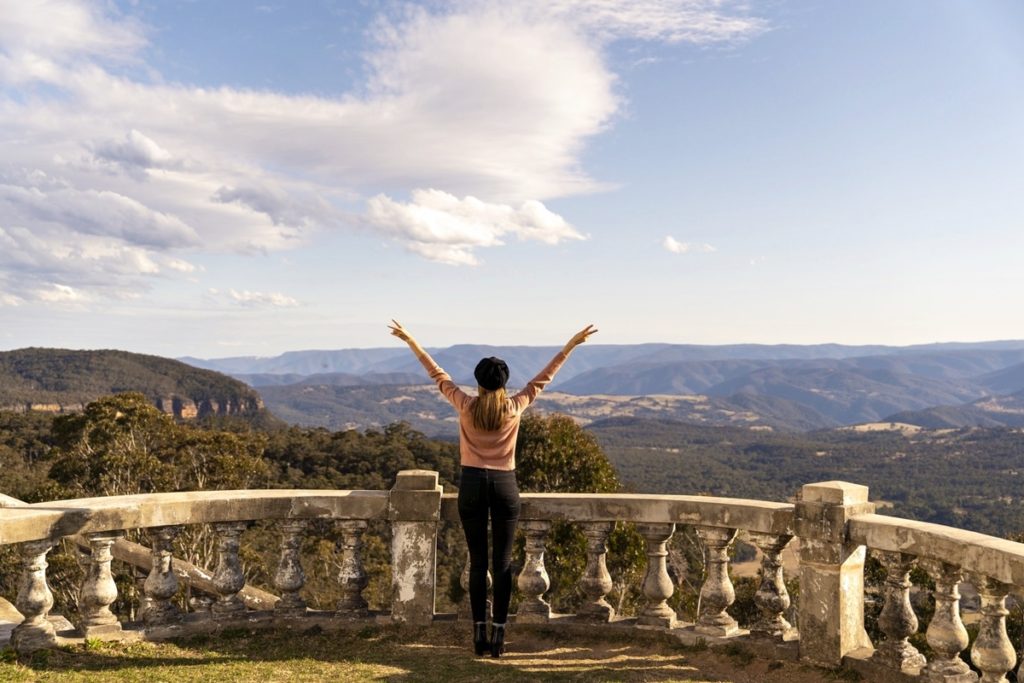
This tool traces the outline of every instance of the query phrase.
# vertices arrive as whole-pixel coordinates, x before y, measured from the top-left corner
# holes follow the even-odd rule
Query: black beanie
[[[501,359],[494,357],[488,357],[480,360],[474,371],[474,376],[479,386],[490,391],[495,391],[504,387],[509,377],[509,370],[507,364]]]

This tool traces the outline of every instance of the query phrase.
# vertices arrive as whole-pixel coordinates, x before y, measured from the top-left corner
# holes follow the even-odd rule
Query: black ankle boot
[[[490,646],[490,650],[492,658],[499,658],[504,652],[505,625],[494,625],[492,628]]]
[[[485,622],[475,622],[473,628],[473,640],[475,653],[477,656],[481,656],[489,649],[489,645],[487,635],[487,626]]]

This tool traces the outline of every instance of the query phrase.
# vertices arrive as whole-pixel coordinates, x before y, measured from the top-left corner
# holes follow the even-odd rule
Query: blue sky
[[[738,2],[703,0],[552,0],[424,2],[101,2],[0,0],[0,347],[118,348],[171,356],[274,355],[290,349],[389,346],[385,322],[395,316],[431,347],[456,343],[555,344],[586,323],[597,323],[602,343],[908,343],[1024,338],[1024,190],[1024,4],[1017,2]]]

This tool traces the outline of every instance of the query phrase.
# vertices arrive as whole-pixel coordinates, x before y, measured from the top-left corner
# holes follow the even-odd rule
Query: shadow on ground
[[[523,681],[717,681],[723,683],[814,683],[848,679],[793,663],[755,659],[736,647],[727,654],[685,647],[661,637],[638,633],[624,642],[621,634],[613,639],[571,637],[556,630],[517,633],[510,628],[508,653],[500,659],[473,656],[467,628],[459,623],[422,629],[407,627],[370,627],[344,632],[263,633],[232,629],[217,636],[196,637],[169,643],[96,643],[39,653],[21,661],[0,664],[0,680],[80,681],[201,680],[206,683],[222,681],[309,681],[332,680],[357,681],[440,681],[444,683]]]

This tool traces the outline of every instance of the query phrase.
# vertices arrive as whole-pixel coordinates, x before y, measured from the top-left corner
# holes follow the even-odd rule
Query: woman
[[[521,415],[553,378],[573,349],[598,331],[590,325],[574,335],[544,369],[519,392],[509,398],[504,388],[510,373],[505,362],[496,357],[482,358],[473,372],[479,388],[476,397],[462,391],[407,331],[394,319],[390,326],[391,334],[406,342],[459,415],[461,471],[458,506],[470,554],[469,592],[474,624],[473,636],[475,653],[480,656],[489,648],[492,658],[503,654],[505,629],[512,589],[511,554],[520,507],[514,460],[515,449]],[[491,638],[488,643],[486,627],[486,601],[488,516],[491,520],[493,543],[493,601]]]

